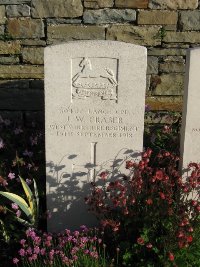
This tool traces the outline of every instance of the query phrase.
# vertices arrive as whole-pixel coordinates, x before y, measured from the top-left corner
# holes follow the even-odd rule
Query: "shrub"
[[[105,242],[110,249],[111,256],[117,247],[120,249],[121,263],[125,266],[169,266],[174,265],[176,260],[175,253],[184,248],[190,247],[193,241],[193,233],[199,223],[200,201],[197,193],[200,183],[200,165],[190,163],[191,174],[188,180],[184,181],[177,169],[179,158],[174,154],[163,150],[154,157],[151,149],[147,149],[142,155],[141,160],[137,161],[131,159],[126,161],[126,169],[128,172],[124,176],[118,169],[110,170],[103,170],[99,175],[97,182],[92,184],[92,193],[86,198],[86,202],[89,206],[89,210],[95,214],[99,220],[105,234]]]

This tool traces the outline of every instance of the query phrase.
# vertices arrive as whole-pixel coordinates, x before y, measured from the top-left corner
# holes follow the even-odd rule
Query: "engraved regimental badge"
[[[78,58],[72,59],[72,100],[79,99],[99,98],[103,100],[112,100],[117,101],[117,88],[118,84],[117,80],[118,66],[118,59],[110,58],[89,58],[83,57],[85,58]]]

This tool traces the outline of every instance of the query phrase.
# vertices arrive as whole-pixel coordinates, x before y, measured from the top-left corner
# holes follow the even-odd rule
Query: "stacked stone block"
[[[43,80],[44,76],[43,59],[43,51],[45,46],[73,40],[116,40],[146,46],[148,50],[147,91],[146,103],[150,105],[152,109],[162,111],[168,110],[181,111],[182,103],[186,49],[200,45],[200,7],[197,0],[66,0],[0,0],[0,112],[15,111],[30,119],[30,113],[36,114],[43,111]]]

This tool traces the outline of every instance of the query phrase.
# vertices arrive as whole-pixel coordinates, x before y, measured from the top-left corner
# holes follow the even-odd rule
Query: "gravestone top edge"
[[[147,48],[143,46],[138,45],[130,43],[118,41],[102,40],[80,40],[76,41],[73,41],[63,42],[59,44],[56,44],[45,47],[44,50],[46,51],[50,50],[54,48],[63,47],[73,44],[76,45],[80,44],[81,45],[87,45],[91,44],[95,45],[108,45],[113,45],[121,47],[119,46],[124,46],[126,48],[135,48],[143,50],[143,53],[147,52]]]

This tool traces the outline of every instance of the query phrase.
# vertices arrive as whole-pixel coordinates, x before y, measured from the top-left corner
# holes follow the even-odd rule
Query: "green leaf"
[[[39,197],[36,181],[35,183],[35,179],[33,179],[34,184],[34,188],[35,196],[37,204],[37,209],[39,206]]]
[[[21,209],[27,216],[28,218],[32,218],[32,214],[30,209],[28,205],[24,199],[17,195],[9,192],[4,192],[0,191],[0,195],[1,195],[12,201],[18,205]]]
[[[28,200],[30,207],[32,215],[34,212],[34,198],[32,193],[29,187],[26,182],[25,182],[23,178],[19,177],[22,184],[23,188]]]

